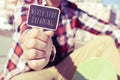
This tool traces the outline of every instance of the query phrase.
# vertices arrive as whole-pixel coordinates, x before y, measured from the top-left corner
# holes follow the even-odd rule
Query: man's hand
[[[26,32],[23,33],[21,37],[21,45],[23,49],[23,56],[22,54],[23,59],[27,61],[28,65],[33,69],[36,70],[40,70],[46,66],[48,64],[51,53],[52,47],[53,43],[52,45],[52,41],[51,37],[53,36],[54,32],[52,31],[45,31],[45,32],[40,29],[36,28],[31,29],[30,31]]]

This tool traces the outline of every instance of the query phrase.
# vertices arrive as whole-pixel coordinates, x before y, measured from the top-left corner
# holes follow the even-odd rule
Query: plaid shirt
[[[65,0],[62,0],[61,4],[59,7],[61,11],[60,16],[59,25],[58,23],[58,28],[55,32],[55,34],[53,37],[53,42],[57,50],[56,50],[57,52],[56,57],[54,63],[50,63],[52,64],[56,63],[60,61],[72,51],[74,50],[74,47],[75,45],[71,43],[70,45],[69,40],[70,39],[74,39],[75,37],[76,28],[77,29],[82,29],[87,31],[96,35],[104,34],[112,36],[114,38],[116,45],[117,48],[120,48],[120,30],[114,25],[110,23],[108,23],[91,15],[90,15],[86,12],[78,8],[77,7],[75,4]],[[20,46],[19,40],[20,36],[23,32],[31,27],[26,24],[27,16],[27,15],[29,8],[27,7],[31,6],[29,5],[35,3],[40,5],[44,5],[46,4],[46,0],[16,0],[18,1],[16,7],[14,16],[14,20],[15,24],[14,25],[16,30],[13,36],[13,42],[12,47],[8,55],[8,60],[4,68],[2,75],[0,76],[0,80],[8,80],[12,77],[18,74],[28,71],[32,70],[31,69],[27,64],[21,57],[21,56],[23,52],[22,48]],[[73,42],[74,44],[74,41]]]

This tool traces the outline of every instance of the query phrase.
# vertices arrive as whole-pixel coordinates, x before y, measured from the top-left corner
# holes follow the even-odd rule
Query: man
[[[66,79],[70,80],[72,77],[76,68],[80,63],[88,58],[96,56],[99,57],[103,57],[109,61],[114,65],[118,75],[120,75],[119,64],[120,60],[120,56],[118,51],[120,47],[120,35],[119,37],[120,30],[115,25],[108,23],[96,18],[81,10],[77,8],[75,4],[65,0],[18,0],[15,13],[15,23],[16,31],[14,35],[15,36],[17,36],[17,39],[14,39],[15,44],[13,45],[13,49],[10,50],[8,63],[7,64],[1,77],[1,79],[6,80],[10,80],[13,76],[13,80],[18,79],[24,80],[34,78],[41,80],[50,80],[54,79],[58,80],[61,79],[66,80]],[[58,28],[55,32],[49,31],[44,31],[40,29],[36,28],[32,28],[26,24],[27,18],[27,13],[29,9],[28,9],[31,4],[35,4],[48,6],[57,7],[61,10],[59,24],[58,23]],[[72,44],[72,45],[68,43],[69,40],[75,38],[75,29],[82,29],[90,32],[96,35],[104,34],[112,36],[110,37],[101,37],[94,40],[89,43],[85,46],[74,52],[73,51],[75,50],[74,47],[76,45]],[[49,66],[54,66],[49,68],[48,68],[41,71],[39,70]],[[95,22],[94,25],[90,25],[92,20]],[[111,37],[115,40],[116,46],[115,46],[113,41]],[[71,74],[67,75],[67,71],[71,71],[69,73]],[[37,71],[32,73],[27,71]],[[56,57],[55,52],[54,45],[56,49]],[[21,75],[16,76],[14,76],[18,74],[21,73]],[[24,74],[24,72],[28,72],[27,74]],[[111,45],[109,48],[107,46]],[[54,57],[55,56],[55,59],[53,62]],[[85,50],[88,49],[88,51]]]

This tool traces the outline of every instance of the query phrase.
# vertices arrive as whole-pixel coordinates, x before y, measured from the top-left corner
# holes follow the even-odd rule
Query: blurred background
[[[14,32],[13,21],[12,22],[13,16],[13,12],[15,5],[15,0],[0,0],[0,71],[1,73],[4,63],[5,65],[7,55],[11,46],[12,33]]]
[[[92,15],[105,21],[108,22],[112,23],[116,25],[120,28],[120,0],[71,0],[69,1],[75,2],[78,6],[78,7]],[[7,55],[11,46],[12,33],[14,32],[13,21],[12,22],[13,18],[13,13],[15,6],[16,3],[15,0],[0,0],[0,73],[2,69],[4,64],[5,64]],[[96,37],[96,36],[89,33],[85,31],[79,30],[78,30],[76,34],[76,36],[79,36],[76,39],[76,44],[79,44],[80,41],[84,43],[89,40],[95,37]],[[78,47],[77,45],[76,47]]]

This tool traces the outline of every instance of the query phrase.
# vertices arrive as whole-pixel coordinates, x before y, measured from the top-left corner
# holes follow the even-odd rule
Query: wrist
[[[53,62],[55,59],[56,53],[56,49],[54,45],[52,47],[50,59],[50,62]]]

